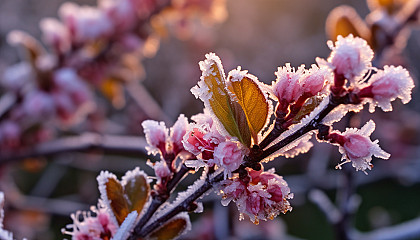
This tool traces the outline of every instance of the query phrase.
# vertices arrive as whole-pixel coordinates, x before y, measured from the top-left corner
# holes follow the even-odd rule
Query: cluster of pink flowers
[[[378,140],[373,141],[369,138],[375,128],[375,124],[372,120],[360,129],[350,128],[343,132],[332,130],[332,124],[340,119],[349,111],[360,111],[366,103],[370,104],[372,112],[377,105],[386,111],[391,110],[391,102],[400,97],[405,104],[411,99],[411,91],[414,86],[413,80],[405,69],[401,67],[386,66],[383,71],[371,67],[372,53],[364,40],[350,36],[345,38],[339,37],[336,43],[329,42],[332,51],[328,60],[318,59],[318,65],[313,65],[309,70],[302,66],[296,70],[287,64],[276,72],[277,79],[270,85],[263,84],[254,76],[240,68],[230,71],[226,79],[221,61],[214,53],[207,54],[205,60],[199,63],[202,74],[200,81],[190,91],[204,102],[204,112],[191,117],[191,123],[182,113],[170,129],[162,122],[147,120],[142,123],[150,154],[161,156],[157,162],[149,163],[154,170],[157,180],[151,195],[153,200],[160,199],[166,201],[174,187],[174,182],[178,181],[193,168],[197,169],[203,167],[202,177],[178,195],[174,201],[152,209],[154,216],[145,220],[146,227],[139,229],[146,231],[146,235],[152,231],[148,227],[162,224],[146,222],[166,217],[169,212],[181,208],[185,211],[202,210],[202,206],[196,202],[198,198],[213,186],[222,196],[222,204],[226,205],[233,201],[240,212],[240,220],[246,213],[256,225],[261,220],[267,220],[292,210],[289,199],[294,198],[286,181],[272,170],[265,171],[261,163],[271,160],[280,155],[291,157],[309,150],[312,145],[309,141],[315,132],[319,141],[337,145],[342,156],[342,162],[335,168],[340,168],[345,163],[350,163],[356,170],[365,172],[372,169],[372,156],[387,159],[391,156],[379,147]],[[106,190],[109,179],[117,181],[115,176],[106,172],[98,176],[102,200],[107,206],[111,204]],[[89,221],[80,222],[75,218],[73,237],[78,233],[83,233],[83,224],[90,222],[91,216],[85,216]],[[102,221],[95,220],[100,225],[92,225],[94,229],[108,229],[111,233],[113,228],[109,225],[112,221],[106,219]],[[260,98],[245,95],[242,90],[245,86]],[[133,227],[136,216],[127,217],[124,223]],[[263,107],[247,106],[256,102],[246,100],[247,97],[259,102]],[[128,176],[146,176],[142,171],[136,170]],[[132,228],[125,229],[122,224],[116,232],[130,232]],[[256,110],[263,118],[253,118],[249,115]],[[123,177],[121,184],[122,190],[128,183],[128,177]],[[272,113],[273,101],[277,102],[276,112]],[[241,131],[248,131],[249,135],[242,135]],[[149,197],[146,208],[152,204]],[[274,121],[269,121],[272,115],[276,117]],[[190,228],[180,228],[180,233]],[[190,224],[185,216],[186,226]],[[144,212],[138,212],[142,217]]]
[[[314,64],[310,69],[305,69],[304,65],[301,66],[296,70],[289,65],[291,64],[287,64],[283,67],[279,67],[275,74],[277,78],[269,88],[272,92],[273,97],[278,101],[278,106],[275,114],[287,114],[289,106],[294,105],[300,106],[308,99],[322,92],[329,82],[331,82],[331,73],[325,68],[320,68]]]
[[[274,169],[267,171],[257,171],[247,168],[248,176],[242,179],[237,176],[227,180],[224,180],[220,185],[220,192],[222,195],[222,205],[227,206],[232,199],[236,204],[241,215],[240,219],[244,219],[242,214],[247,214],[254,223],[258,224],[259,220],[274,219],[279,213],[285,213],[293,209],[287,199],[293,198],[287,183],[282,177],[274,173]]]

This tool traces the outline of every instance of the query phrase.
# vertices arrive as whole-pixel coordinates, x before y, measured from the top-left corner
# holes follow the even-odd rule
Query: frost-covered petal
[[[401,99],[402,103],[407,104],[411,99],[411,93],[414,86],[414,82],[406,69],[400,66],[399,67],[391,66],[385,66],[384,70],[380,70],[375,74],[371,78],[368,83],[371,87],[371,91],[373,95],[373,99],[371,99],[371,109],[375,106],[379,106],[385,111],[392,111],[391,102],[397,98]]]
[[[371,169],[373,165],[371,164],[372,156],[375,156],[380,158],[387,159],[390,157],[390,154],[381,149],[378,144],[378,139],[372,142],[369,137],[375,128],[375,123],[371,120],[363,126],[360,130],[353,128],[349,128],[341,135],[346,138],[344,144],[339,146],[339,150],[343,155],[342,159],[345,161],[341,163],[335,168],[340,168],[344,163],[351,162],[353,167],[366,173],[366,169]]]
[[[227,141],[220,143],[214,150],[214,159],[216,163],[220,166],[225,168],[225,177],[227,174],[230,178],[231,172],[232,172],[238,168],[242,162],[243,158],[245,154],[245,151],[243,147],[239,142],[233,141]]]
[[[332,41],[328,41],[327,43],[329,47],[332,51],[328,59],[331,67],[335,72],[337,74],[341,74],[350,81],[351,84],[357,85],[358,78],[362,77],[368,70],[371,66],[371,62],[373,57],[373,52],[372,50],[364,39],[358,37],[354,37],[350,33],[350,35],[346,37],[338,36],[337,40],[334,45]]]
[[[168,130],[164,122],[159,122],[152,120],[146,120],[142,122],[142,127],[143,127],[147,143],[150,145],[146,147],[146,148],[150,154],[156,155],[159,151],[164,152],[166,147],[166,141],[168,137]]]

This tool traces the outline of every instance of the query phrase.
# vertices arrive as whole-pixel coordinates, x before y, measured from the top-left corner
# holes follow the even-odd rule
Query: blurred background
[[[309,66],[314,63],[316,57],[328,58],[329,50],[326,44],[325,23],[329,12],[338,5],[346,4],[354,7],[363,19],[369,12],[366,1],[298,0],[293,1],[277,0],[227,0],[226,7],[228,15],[224,22],[217,24],[198,24],[186,35],[176,36],[177,32],[168,34],[162,41],[155,55],[143,60],[144,74],[143,85],[166,115],[155,120],[167,120],[169,127],[182,112],[189,117],[202,111],[202,102],[194,98],[190,91],[201,75],[198,64],[207,52],[214,52],[221,57],[226,73],[240,65],[267,84],[275,79],[274,72],[287,62],[296,67],[302,64]],[[71,223],[70,214],[78,210],[86,210],[97,203],[98,195],[96,177],[102,169],[106,169],[120,176],[138,165],[147,172],[153,173],[145,163],[151,157],[144,155],[106,155],[99,152],[85,153],[65,153],[46,158],[28,159],[0,166],[0,190],[6,192],[6,210],[5,229],[15,232],[16,239],[24,237],[31,239],[63,239],[60,229]],[[266,170],[274,166],[277,173],[285,178],[296,197],[290,201],[294,211],[255,226],[247,220],[239,222],[236,206],[221,207],[220,196],[212,194],[204,198],[205,210],[203,214],[192,214],[193,230],[184,239],[241,239],[335,239],[334,229],[316,203],[318,188],[332,203],[336,202],[340,195],[339,187],[346,181],[347,170],[339,171],[334,168],[341,158],[336,147],[316,143],[311,151],[292,159],[280,158],[266,165]],[[387,113],[378,110],[373,114],[363,111],[358,119],[360,126],[372,118],[378,125],[371,139],[379,139],[381,147],[393,156],[387,161],[373,159],[374,168],[367,176],[362,172],[352,172],[357,196],[352,200],[360,203],[356,212],[349,221],[359,232],[368,232],[403,223],[420,217],[420,152],[419,139],[420,123],[418,87],[415,87],[412,102],[403,106],[398,100],[393,104],[395,111]],[[20,59],[18,51],[7,43],[6,36],[12,29],[24,30],[40,40],[39,21],[45,17],[57,17],[57,10],[64,0],[0,0],[0,73]],[[151,117],[142,108],[129,106],[119,109],[114,109],[108,101],[99,98],[99,108],[113,120],[102,130],[138,136],[143,136],[140,122]],[[420,66],[420,32],[414,29],[407,41],[407,46],[399,57],[399,62],[408,68],[417,86]],[[185,189],[198,175],[183,180],[180,187]],[[96,1],[79,0],[74,2],[91,5]],[[346,124],[340,123],[333,127],[343,131]],[[411,239],[420,239],[420,235],[413,235]],[[415,225],[420,230],[420,220]]]

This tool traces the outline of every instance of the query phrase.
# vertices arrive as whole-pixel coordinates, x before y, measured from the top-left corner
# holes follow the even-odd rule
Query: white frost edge
[[[114,174],[107,171],[101,171],[97,178],[98,186],[98,188],[100,192],[100,197],[102,201],[102,202],[107,208],[110,214],[112,220],[116,226],[119,226],[118,222],[115,215],[112,210],[111,205],[111,200],[108,199],[106,188],[106,182],[107,184],[109,178],[115,179],[118,183],[119,182],[117,178]]]
[[[131,232],[134,227],[138,216],[137,211],[131,211],[133,212],[129,213],[121,225],[116,233],[111,239],[112,240],[125,240],[129,237]]]

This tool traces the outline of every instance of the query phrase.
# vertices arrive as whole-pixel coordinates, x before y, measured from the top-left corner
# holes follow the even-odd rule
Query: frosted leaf
[[[356,113],[362,110],[363,108],[363,104],[366,102],[364,101],[360,104],[341,104],[335,108],[322,120],[322,124],[329,126],[330,126],[334,123],[339,121],[349,112],[354,112]]]
[[[146,179],[148,179],[148,175],[138,167],[135,168],[135,169],[128,171],[125,174],[122,178],[121,183],[122,186],[126,186],[128,182],[131,182],[133,184],[135,183],[130,180],[134,179],[139,176],[143,176]]]
[[[110,239],[113,240],[124,240],[128,238],[130,236],[131,232],[135,226],[138,214],[137,211],[133,211],[129,214],[128,214],[124,221],[118,229],[114,236]]]
[[[110,206],[111,204],[111,202],[108,196],[106,188],[106,184],[108,181],[108,179],[114,179],[118,182],[117,178],[114,174],[107,171],[101,171],[97,178],[98,186],[99,192],[100,190],[100,197],[102,202],[104,206]],[[111,214],[113,222],[116,224],[114,225],[118,225],[118,223],[116,217],[115,218],[114,214]]]

